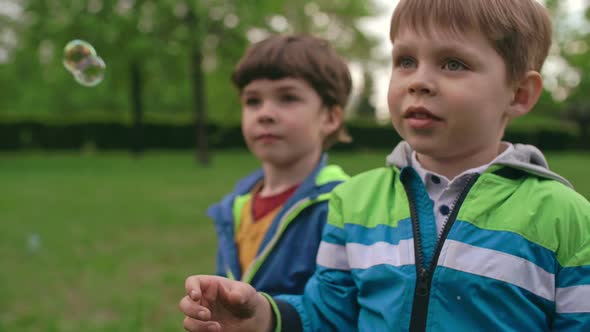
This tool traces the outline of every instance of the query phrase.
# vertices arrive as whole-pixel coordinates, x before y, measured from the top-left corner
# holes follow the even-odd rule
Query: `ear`
[[[333,106],[326,109],[322,121],[322,132],[325,138],[326,137],[332,134],[341,127],[343,120],[344,114],[343,110],[341,106]]]
[[[543,82],[541,74],[536,71],[530,71],[525,74],[523,79],[515,83],[513,90],[514,94],[507,115],[511,119],[527,114],[537,102],[543,90]]]

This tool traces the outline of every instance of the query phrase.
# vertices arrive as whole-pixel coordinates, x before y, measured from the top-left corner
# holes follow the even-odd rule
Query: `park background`
[[[354,142],[337,146],[330,156],[352,174],[383,165],[385,156],[399,139],[386,119],[383,90],[389,70],[388,18],[396,2],[385,0],[240,0],[0,0],[0,331],[182,331],[182,317],[176,306],[183,293],[183,280],[188,274],[213,272],[216,241],[212,224],[204,215],[205,208],[231,189],[236,180],[256,168],[258,163],[246,151],[239,127],[240,111],[236,93],[229,81],[230,72],[247,45],[272,33],[305,32],[328,38],[351,63],[355,88],[346,117]],[[569,179],[583,196],[590,199],[590,74],[590,29],[587,0],[545,1],[555,22],[555,42],[543,73],[547,88],[533,113],[513,123],[507,130],[506,140],[537,145],[545,151],[551,167]],[[73,38],[90,41],[107,64],[104,80],[95,87],[80,86],[62,66],[63,47]]]

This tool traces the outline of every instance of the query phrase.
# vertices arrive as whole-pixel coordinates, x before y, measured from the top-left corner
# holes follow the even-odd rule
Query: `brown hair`
[[[507,76],[509,83],[521,79],[528,70],[540,71],[547,56],[551,45],[552,30],[550,17],[546,9],[535,0],[401,0],[394,11],[391,22],[390,36],[393,43],[401,28],[408,27],[416,31],[427,33],[441,27],[447,27],[451,33],[459,33],[467,29],[475,29],[479,31],[486,37],[497,52],[504,60],[507,70]]]
[[[352,81],[349,69],[345,61],[330,45],[326,40],[308,35],[274,35],[251,45],[236,66],[231,77],[232,82],[241,92],[251,81],[264,78],[274,80],[290,77],[304,80],[317,92],[326,107],[340,106],[344,111],[352,88]],[[324,148],[328,148],[337,142],[349,142],[352,141],[343,124],[337,131],[325,139]]]

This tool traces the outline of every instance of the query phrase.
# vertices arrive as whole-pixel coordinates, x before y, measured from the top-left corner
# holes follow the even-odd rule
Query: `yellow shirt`
[[[254,196],[253,194],[244,205],[241,215],[241,221],[235,238],[237,243],[239,260],[242,271],[244,273],[256,257],[257,252],[264,237],[271,224],[283,205],[281,205],[254,222],[252,211],[252,204]]]

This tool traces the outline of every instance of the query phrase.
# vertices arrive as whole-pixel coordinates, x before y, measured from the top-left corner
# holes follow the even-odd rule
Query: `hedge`
[[[129,119],[83,119],[59,121],[53,118],[36,119],[30,118],[18,119],[12,118],[8,119],[0,117],[0,150],[8,150],[12,151],[26,149],[59,150],[74,150],[89,146],[102,150],[118,150],[129,149],[136,138],[137,131],[132,128]],[[505,141],[533,144],[543,150],[562,150],[580,148],[580,140],[577,132],[571,125],[552,120],[533,123],[527,122],[516,123],[507,129]],[[193,125],[187,119],[180,121],[166,121],[147,118],[141,130],[144,149],[192,149],[195,145],[195,131]],[[334,149],[341,150],[366,149],[391,149],[400,139],[390,125],[382,126],[356,123],[346,125],[354,141],[350,144],[339,144]],[[226,125],[210,124],[207,128],[210,146],[215,149],[234,148],[241,148],[245,147],[239,125]]]

